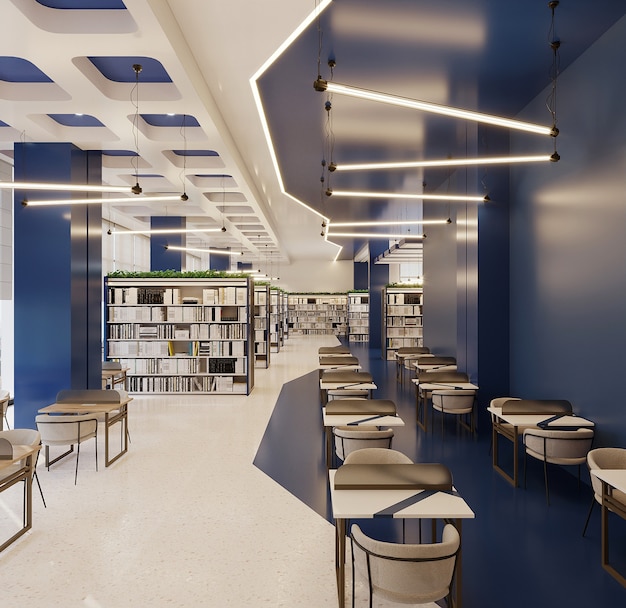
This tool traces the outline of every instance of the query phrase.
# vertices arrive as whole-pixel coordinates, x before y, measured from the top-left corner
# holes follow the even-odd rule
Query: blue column
[[[355,290],[368,289],[369,287],[369,267],[368,263],[364,262],[355,262],[353,265],[353,286]]]
[[[370,241],[369,246],[370,253],[369,268],[369,345],[371,349],[375,348],[382,349],[382,289],[389,283],[389,267],[385,264],[374,264],[374,259],[388,248],[388,241],[378,239]]]
[[[101,205],[22,207],[23,199],[69,198],[68,192],[15,191],[14,207],[14,302],[15,426],[34,428],[34,419],[39,408],[54,402],[57,392],[65,388],[81,389],[101,387],[101,314],[102,288],[101,244],[102,226]],[[32,144],[15,144],[15,180],[72,183],[101,183],[101,152],[86,152],[66,143]]]
[[[185,266],[184,262],[185,258],[185,251],[166,250],[165,245],[170,245],[182,247],[186,245],[185,233],[173,233],[171,234],[155,234],[151,235],[150,246],[150,266],[151,270],[182,270]],[[151,219],[151,229],[184,229],[186,226],[186,218],[175,216],[153,216]]]

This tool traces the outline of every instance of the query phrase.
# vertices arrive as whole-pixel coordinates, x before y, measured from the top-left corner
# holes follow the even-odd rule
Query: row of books
[[[396,293],[387,291],[387,303],[390,304],[402,305],[406,304],[417,305],[422,305],[422,293]]]
[[[388,305],[387,307],[386,314],[389,316],[418,316],[422,314],[422,305]]]
[[[130,392],[175,393],[186,392],[209,393],[223,393],[246,394],[248,385],[244,382],[235,382],[232,376],[165,376],[161,377],[155,376],[135,376],[128,379]]]

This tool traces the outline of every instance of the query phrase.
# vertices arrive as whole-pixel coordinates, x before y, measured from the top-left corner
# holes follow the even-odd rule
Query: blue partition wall
[[[38,409],[53,402],[59,390],[67,388],[101,388],[100,324],[101,312],[101,244],[102,226],[100,205],[36,207],[22,207],[23,199],[68,198],[68,193],[59,192],[15,191],[14,212],[14,320],[15,426],[34,429],[34,419]],[[41,144],[24,143],[15,145],[15,180],[66,183],[101,183],[101,157],[99,152],[84,152],[70,144],[57,143]]]
[[[623,59],[626,55],[626,18],[623,18],[559,76],[558,145],[561,161],[555,164],[520,168],[512,173],[511,194],[511,391],[519,396],[570,399],[576,412],[595,420],[597,427],[596,446],[607,445],[626,446],[626,421],[621,383],[626,336],[626,179],[624,160],[626,156],[626,115],[624,108],[626,81],[623,77]],[[524,119],[546,121],[545,90],[523,112]],[[536,143],[521,135],[512,138],[512,151],[517,154],[537,149]]]

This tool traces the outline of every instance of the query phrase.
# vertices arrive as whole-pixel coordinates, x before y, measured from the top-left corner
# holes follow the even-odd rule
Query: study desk
[[[427,347],[402,347],[395,351],[396,369],[396,380],[402,384],[404,383],[404,371],[405,361],[425,357],[435,356],[427,352]]]
[[[319,356],[319,372],[320,378],[325,371],[330,371],[334,370],[341,371],[356,371],[361,369],[358,358],[350,355],[334,356],[327,356]]]
[[[127,452],[128,448],[128,404],[133,398],[127,397],[117,402],[85,403],[55,403],[40,409],[38,413],[57,414],[103,414],[105,427],[105,466],[107,467]],[[121,449],[113,458],[109,458],[109,431],[111,427],[117,423],[121,423],[122,429]]]
[[[377,388],[377,385],[373,382],[373,378],[371,374],[367,372],[361,372],[353,370],[340,371],[336,370],[331,370],[323,373],[319,381],[320,395],[322,405],[326,404],[328,400],[328,390],[364,390],[368,391],[371,398],[371,392]]]
[[[383,403],[390,403],[386,400],[368,399],[357,399],[353,400],[339,400],[342,402],[349,402],[355,406],[346,408],[354,411],[342,413],[328,413],[328,405],[322,408],[322,415],[324,428],[326,437],[326,462],[328,467],[332,461],[333,446],[332,443],[333,434],[332,429],[340,426],[377,427],[399,427],[405,425],[404,421],[396,414],[385,413],[383,407],[377,408],[377,405]],[[361,412],[357,409],[362,403]]]
[[[428,401],[432,392],[438,390],[478,390],[478,386],[470,382],[454,381],[428,382],[420,382],[418,378],[412,380],[416,387],[416,417],[417,425],[425,431],[428,431],[427,412],[427,408]]]
[[[487,411],[492,415],[492,464],[494,469],[516,488],[518,484],[519,456],[518,452],[519,434],[526,428],[532,428],[544,423],[546,428],[561,429],[585,427],[594,427],[594,422],[572,414],[536,413],[521,414],[517,413],[503,413],[502,408],[488,407]],[[498,438],[500,434],[513,442],[513,477],[500,467],[498,460]]]
[[[602,567],[622,585],[626,587],[626,578],[615,569],[609,562],[609,511],[612,511],[622,518],[626,520],[626,506],[621,502],[614,499],[612,493],[614,489],[626,493],[626,470],[592,469],[589,473],[599,479],[602,483],[601,542],[601,559]]]
[[[452,492],[442,491],[407,489],[336,489],[334,485],[336,470],[329,470],[329,479],[332,514],[335,521],[335,550],[339,608],[345,608],[345,547],[347,530],[346,525],[347,520],[386,517],[397,519],[418,519],[451,520],[462,537],[462,520],[474,518],[475,514],[466,502],[453,488]],[[461,608],[462,604],[462,538],[456,563],[455,588],[452,594],[455,608]]]
[[[12,459],[0,460],[0,476],[3,470],[25,459],[25,465],[20,468],[7,478],[0,481],[0,493],[8,489],[17,483],[21,482],[25,482],[25,490],[23,493],[23,511],[24,515],[23,519],[22,528],[5,541],[0,546],[0,552],[1,552],[32,528],[32,483],[33,459],[39,451],[40,446],[17,445],[13,445],[13,454]]]
[[[101,373],[102,375],[102,380],[103,388],[115,389],[117,385],[121,385],[124,390],[128,390],[127,383],[127,373],[130,368],[103,368]]]

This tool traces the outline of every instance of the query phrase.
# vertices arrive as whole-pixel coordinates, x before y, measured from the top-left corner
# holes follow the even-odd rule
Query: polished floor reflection
[[[76,487],[73,482],[73,456],[45,471],[40,460],[39,473],[48,506],[46,510],[34,489],[34,529],[0,556],[2,576],[1,606],[39,608],[61,607],[116,608],[143,606],[210,607],[336,607],[333,528],[329,518],[323,438],[316,381],[317,347],[335,343],[333,338],[291,337],[279,354],[273,354],[270,369],[256,369],[256,386],[250,396],[158,396],[135,398],[130,409],[130,452],[110,467],[94,471],[92,446],[84,446]],[[365,347],[354,344],[354,350],[379,385],[376,397],[395,399],[408,426],[397,430],[394,446],[416,460],[444,462],[452,469],[456,486],[476,512],[477,518],[464,524],[464,604],[465,608],[579,607],[623,605],[626,593],[600,566],[599,510],[594,513],[586,539],[580,536],[590,497],[587,486],[578,491],[575,478],[555,468],[551,473],[551,507],[546,507],[541,464],[529,461],[528,488],[515,490],[491,470],[488,427],[482,418],[478,440],[447,423],[443,438],[438,424],[426,435],[412,424],[414,411],[412,386],[398,387],[393,366]],[[0,532],[20,513],[20,487],[0,498]],[[615,561],[626,560],[626,526],[615,520]],[[395,538],[399,528],[388,522],[369,529],[383,538]],[[409,525],[407,540],[412,541],[417,531]],[[364,605],[365,592],[361,589],[359,606]]]

